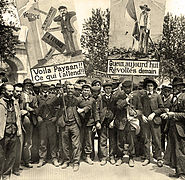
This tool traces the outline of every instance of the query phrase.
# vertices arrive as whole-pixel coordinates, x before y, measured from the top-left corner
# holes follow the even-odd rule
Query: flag
[[[129,15],[135,22],[135,23],[132,35],[135,39],[139,41],[139,26],[137,20],[136,10],[135,7],[134,0],[128,0],[128,2],[126,6],[126,9]]]

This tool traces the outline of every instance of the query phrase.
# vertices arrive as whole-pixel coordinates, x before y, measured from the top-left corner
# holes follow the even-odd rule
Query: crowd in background
[[[175,169],[175,173],[169,176],[185,179],[185,96],[184,92],[185,84],[182,78],[174,78],[171,84],[163,86],[159,94],[156,90],[158,86],[155,80],[151,78],[147,78],[137,84],[133,84],[133,82],[128,80],[120,81],[119,78],[112,79],[108,79],[103,82],[97,78],[89,80],[83,79],[78,79],[74,85],[68,81],[63,84],[58,83],[49,85],[47,83],[35,84],[29,79],[25,79],[23,83],[11,84],[4,76],[0,88],[0,178],[4,180],[10,178],[11,173],[19,176],[23,165],[28,168],[33,168],[32,161],[34,129],[37,129],[38,133],[37,137],[39,144],[38,151],[34,152],[38,154],[37,167],[39,168],[48,162],[52,162],[54,166],[65,169],[72,163],[74,173],[79,170],[80,162],[83,161],[93,166],[97,148],[97,156],[102,167],[109,163],[116,166],[121,166],[125,154],[129,156],[128,167],[134,167],[134,161],[135,157],[140,157],[142,162],[142,166],[147,166],[155,158],[157,167],[162,167],[164,163]],[[96,138],[98,142],[98,148],[94,147]]]

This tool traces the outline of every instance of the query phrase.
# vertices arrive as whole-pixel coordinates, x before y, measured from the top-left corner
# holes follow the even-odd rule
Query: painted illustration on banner
[[[26,44],[28,55],[28,59],[30,59],[30,66],[32,67],[38,63],[38,60],[47,59],[52,57],[52,55],[59,54],[65,55],[71,57],[81,54],[80,41],[80,36],[78,30],[78,24],[76,14],[75,4],[74,4],[73,0],[54,0],[50,1],[38,0],[15,0],[17,8],[21,23],[20,38]],[[49,50],[52,48],[52,51]]]
[[[166,0],[125,0],[127,1],[119,0],[120,1],[115,0],[111,0],[111,5],[110,30],[110,34],[109,47],[115,47],[119,48],[122,47],[127,49],[131,48],[142,53],[147,54],[148,50],[148,43],[153,43],[157,42],[161,39],[162,35],[163,27],[163,20],[164,20]]]

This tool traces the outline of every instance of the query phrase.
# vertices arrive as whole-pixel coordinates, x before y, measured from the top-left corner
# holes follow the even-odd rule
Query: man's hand
[[[114,126],[114,120],[109,124],[109,128],[111,128],[111,130]]]
[[[42,121],[43,123],[43,121],[42,117],[38,116],[37,118],[39,125]]]
[[[77,111],[80,115],[83,111],[84,113],[84,109],[82,108],[77,108]]]
[[[151,121],[154,119],[155,115],[155,113],[151,113],[148,117],[148,120]]]
[[[148,120],[146,116],[142,115],[142,119],[144,123],[148,123]]]
[[[167,113],[169,117],[169,118],[173,118],[175,115],[175,113],[173,112],[167,112]]]
[[[57,118],[56,117],[52,117],[50,120],[50,121],[55,122]]]
[[[168,119],[169,117],[167,113],[164,113],[160,115],[162,119]]]
[[[101,129],[101,124],[98,122],[96,125],[96,127],[98,130]]]
[[[92,132],[96,132],[96,126],[93,126],[92,128]]]
[[[127,96],[126,100],[128,104],[130,100],[133,99],[133,92],[132,92]]]

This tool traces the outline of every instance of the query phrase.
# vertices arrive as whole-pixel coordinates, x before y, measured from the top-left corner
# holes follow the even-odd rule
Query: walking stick
[[[64,107],[64,112],[66,119],[67,121],[68,119],[67,111],[65,101],[63,88],[61,88],[62,90],[62,99]],[[59,81],[60,83],[61,86],[61,80]]]

